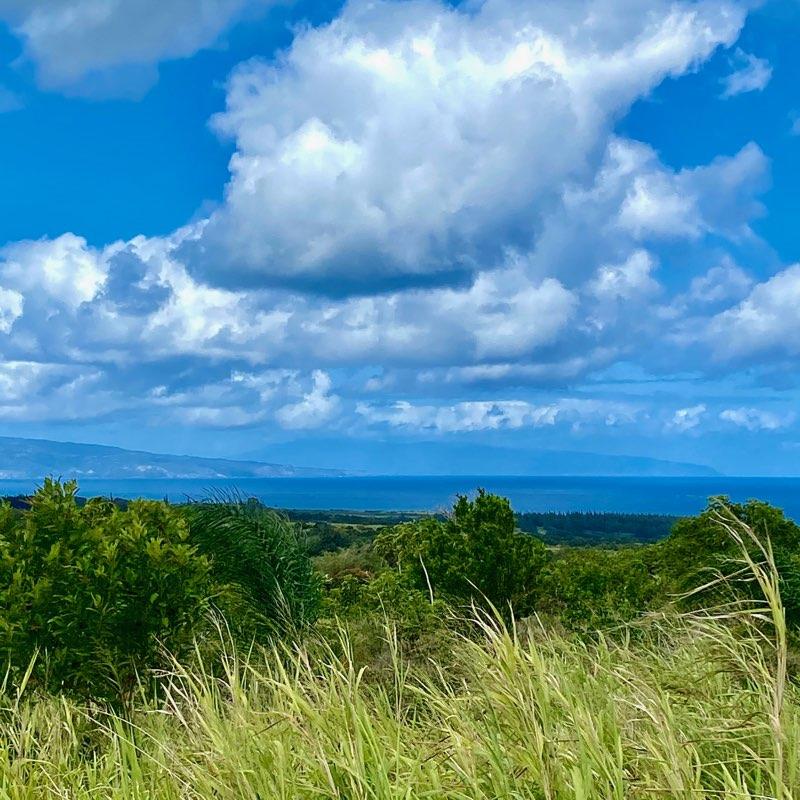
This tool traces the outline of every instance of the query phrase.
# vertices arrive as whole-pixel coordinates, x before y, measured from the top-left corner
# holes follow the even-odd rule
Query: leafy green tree
[[[789,623],[800,624],[800,527],[784,515],[783,511],[762,501],[752,500],[744,504],[731,503],[724,498],[712,498],[707,509],[699,515],[679,520],[668,538],[657,546],[660,552],[660,568],[665,584],[674,595],[688,592],[712,580],[717,574],[728,575],[738,570],[740,554],[737,545],[717,521],[715,512],[720,504],[725,504],[760,537],[771,542],[777,567],[781,577],[781,590]],[[697,601],[706,603],[722,592],[728,594],[734,585],[729,584],[698,596]],[[751,555],[759,561],[761,557],[755,545],[750,543]],[[739,593],[748,591],[747,585],[739,583]],[[749,590],[755,590],[751,584]]]
[[[187,652],[203,620],[211,585],[208,560],[191,545],[185,518],[176,510],[161,502],[133,501],[123,511],[108,500],[91,500],[82,507],[76,503],[77,484],[47,480],[32,499],[30,509],[21,513],[0,505],[0,649],[18,683],[33,662],[32,683],[48,690],[115,702],[125,699],[146,671],[168,665],[165,649],[179,658]]]
[[[518,613],[525,613],[532,607],[538,577],[546,559],[546,549],[540,540],[516,531],[514,514],[507,499],[480,490],[473,501],[462,495],[455,504],[451,515],[444,521],[432,518],[400,525],[376,538],[375,547],[417,586],[438,596],[460,600],[487,601],[503,612],[510,603]]]

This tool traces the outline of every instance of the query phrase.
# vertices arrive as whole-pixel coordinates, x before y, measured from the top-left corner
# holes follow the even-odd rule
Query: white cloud
[[[691,282],[687,299],[693,302],[707,305],[722,302],[728,302],[741,300],[747,295],[753,284],[752,278],[729,258],[725,257],[720,264],[712,268],[703,275],[695,277]]]
[[[89,420],[105,414],[129,408],[133,405],[133,399],[124,392],[115,392],[109,389],[100,370],[82,368],[78,366],[36,362],[6,361],[0,364],[0,419],[12,422]]]
[[[163,237],[141,237],[96,249],[74,234],[0,248],[0,354],[8,363],[47,365],[42,379],[31,380],[28,410],[12,398],[0,413],[8,419],[76,418],[136,407],[175,424],[211,427],[274,425],[295,429],[340,425],[352,413],[365,382],[378,403],[358,405],[357,421],[392,428],[446,432],[613,425],[642,418],[640,404],[567,397],[547,403],[517,398],[532,386],[569,394],[590,374],[615,363],[644,364],[651,370],[701,370],[710,344],[721,359],[797,353],[800,280],[792,268],[757,286],[725,251],[759,244],[751,228],[769,172],[767,158],[755,144],[692,169],[671,169],[649,145],[614,135],[615,120],[668,75],[680,75],[735,38],[744,18],[739,3],[659,0],[574,0],[560,4],[522,4],[499,0],[457,9],[427,0],[365,3],[358,0],[330,26],[300,31],[289,51],[269,64],[253,61],[237,70],[228,87],[228,106],[215,125],[236,140],[230,182],[222,207],[208,218]],[[59,1],[36,12],[49,23],[27,41],[29,55],[61,26],[64,9],[77,9],[79,25],[40,63],[44,79],[69,83],[93,71],[180,54],[161,26],[188,7],[168,1],[143,31],[149,42],[125,43],[116,54],[70,54],[78,36],[115,31],[131,10],[113,1],[93,23],[91,3]],[[706,409],[671,396],[652,417],[657,428],[694,429]],[[246,4],[211,2],[208,27],[187,32],[186,53]],[[462,401],[468,389],[516,399]],[[23,7],[0,0],[0,12]]]
[[[154,65],[161,60],[188,56],[209,45],[245,11],[263,5],[263,0],[97,0],[50,0],[40,3],[29,0],[0,0],[0,19],[9,23],[14,33],[23,41],[25,56],[36,64],[40,81],[46,88],[90,90],[105,78],[105,89],[113,93],[115,88],[140,88],[154,78]]]
[[[203,406],[192,406],[178,409],[172,417],[175,421],[192,426],[223,428],[248,427],[267,419],[267,415],[262,411],[249,411],[235,407]]]
[[[768,161],[758,146],[751,142],[732,157],[720,157],[705,166],[672,172],[663,167],[649,148],[620,141],[614,157],[622,160],[617,162],[617,170],[629,180],[629,187],[618,217],[619,225],[639,240],[680,239],[696,240],[703,234],[716,233],[737,236],[749,233],[749,221],[761,212],[760,206],[750,198],[761,188],[765,188],[768,172]]]
[[[738,47],[730,64],[736,69],[723,79],[724,89],[721,96],[726,99],[743,93],[755,91],[762,91],[768,84],[772,76],[772,68],[767,60],[745,52]]]
[[[19,404],[21,411],[25,401],[35,396],[43,387],[46,382],[65,377],[75,377],[74,371],[61,368],[57,366],[38,363],[25,362],[3,361],[0,365],[0,404],[7,407]]]
[[[697,404],[697,405],[676,410],[670,422],[669,427],[682,431],[688,431],[697,428],[707,409],[704,404]]]
[[[415,373],[420,384],[463,386],[500,384],[527,385],[552,385],[567,382],[571,382],[592,370],[604,366],[613,361],[617,353],[614,348],[594,347],[574,355],[566,355],[559,353],[549,359],[528,359],[524,363],[514,362],[500,362],[430,369]]]
[[[293,429],[310,429],[317,428],[330,421],[339,409],[340,401],[336,395],[331,394],[332,383],[328,374],[320,370],[315,370],[312,376],[313,384],[311,389],[305,393],[299,402],[285,405],[276,412],[276,419],[284,428]]]
[[[340,398],[332,393],[332,381],[326,373],[317,370],[309,374],[296,370],[278,370],[267,369],[254,371],[234,371],[215,380],[213,376],[199,374],[184,387],[183,379],[172,385],[156,385],[138,402],[147,409],[150,416],[164,422],[197,427],[222,428],[251,427],[259,424],[270,425],[277,421],[282,427],[296,429],[317,427],[333,419],[341,404]]]
[[[794,418],[793,414],[780,415],[776,413],[755,408],[740,407],[736,408],[723,410],[720,414],[720,419],[751,431],[758,431],[763,430],[772,431],[780,429],[790,425]]]
[[[694,198],[683,193],[672,176],[660,171],[635,177],[620,212],[619,219],[620,225],[640,239],[646,236],[660,236],[672,238],[697,238],[701,232],[699,213],[695,205]]]
[[[638,251],[647,251],[654,259],[664,247],[691,246],[694,259],[720,260],[719,250],[713,248],[710,237],[719,237],[736,242],[756,240],[750,223],[764,211],[756,198],[768,185],[769,162],[757,146],[750,143],[733,156],[717,158],[707,165],[675,171],[665,167],[652,148],[643,143],[612,137],[591,184],[566,183],[560,204],[548,210],[533,251],[529,257],[532,269],[543,275],[557,275],[568,286],[583,279],[591,281],[593,271],[625,261]]]
[[[449,405],[424,405],[401,401],[388,406],[380,406],[364,403],[357,404],[357,412],[370,424],[387,424],[391,427],[422,431],[426,430],[444,433],[510,429],[550,427],[562,422],[571,423],[573,427],[587,421],[599,422],[604,425],[611,426],[635,420],[639,409],[628,404],[582,399],[565,398],[546,404],[536,404],[521,400],[467,401]]]
[[[652,278],[651,273],[655,265],[653,258],[647,251],[639,249],[633,252],[622,264],[614,265],[604,265],[599,268],[594,279],[589,284],[589,291],[599,299],[604,300],[630,300],[636,297],[643,297],[657,292],[660,288],[659,284]]]
[[[0,332],[6,334],[10,333],[16,320],[23,314],[24,298],[22,294],[12,289],[0,288]]]
[[[26,241],[10,244],[0,249],[0,283],[5,287],[21,292],[28,297],[44,294],[48,302],[73,308],[94,298],[106,276],[105,255],[88,247],[86,240],[70,233],[53,240]]]
[[[217,129],[237,140],[224,206],[211,219],[190,257],[216,282],[233,286],[310,285],[337,293],[447,280],[504,263],[509,248],[524,251],[534,244],[544,215],[561,200],[566,183],[589,181],[618,115],[667,76],[680,74],[735,38],[745,16],[741,5],[726,2],[680,3],[661,1],[604,3],[601,14],[593,1],[581,0],[556,7],[489,0],[478,8],[455,8],[427,0],[400,3],[355,1],[331,25],[302,32],[278,63],[250,62],[236,72],[229,83],[227,111],[216,118]],[[695,220],[682,218],[687,205],[677,186],[659,186],[653,177],[634,186],[624,223],[630,228],[662,231],[667,224],[695,236]]]
[[[469,290],[451,290],[433,293],[426,304],[435,316],[432,327],[446,325],[462,327],[468,338],[473,338],[473,353],[477,360],[504,358],[527,355],[555,338],[569,321],[576,306],[576,298],[556,280],[547,278],[537,287],[522,270],[510,269],[505,271],[479,274]]]
[[[736,306],[714,316],[709,322],[706,335],[710,345],[718,357],[734,359],[772,354],[793,356],[800,353],[800,264],[785,269],[764,282],[756,285],[745,299]]]
[[[531,280],[524,263],[517,259],[506,269],[477,275],[466,287],[411,291],[333,301],[279,291],[258,295],[209,287],[194,280],[172,253],[192,231],[181,231],[168,240],[138,238],[97,251],[71,234],[52,240],[16,243],[0,250],[0,333],[16,325],[13,346],[31,356],[60,351],[65,357],[114,361],[120,358],[149,361],[184,354],[212,358],[243,359],[252,364],[327,363],[349,364],[363,360],[443,362],[525,356],[554,341],[568,324],[578,300],[555,279]]]

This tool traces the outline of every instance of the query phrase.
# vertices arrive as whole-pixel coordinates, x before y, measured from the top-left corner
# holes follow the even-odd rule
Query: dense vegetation
[[[549,545],[582,546],[586,545],[611,546],[652,543],[667,537],[678,518],[666,515],[614,513],[608,512],[525,512],[515,514],[516,525],[519,530],[534,535]],[[370,541],[387,527],[419,521],[424,518],[445,519],[444,515],[427,515],[411,512],[287,511],[287,517],[301,523],[306,532],[309,551],[312,555]]]
[[[549,544],[582,545],[651,543],[667,537],[677,518],[669,515],[582,512],[570,512],[566,513],[548,512],[542,513],[526,512],[517,515],[517,524],[520,529],[526,532],[539,535]]]
[[[165,643],[177,658],[189,653],[212,591],[209,560],[191,547],[187,523],[178,511],[162,503],[142,501],[131,503],[125,512],[101,498],[80,506],[75,502],[76,484],[64,485],[48,480],[32,501],[30,509],[20,516],[7,505],[0,509],[0,645],[9,665],[8,681],[17,686],[29,681],[34,686],[96,699],[125,699],[137,684],[140,671],[168,666],[160,644]]]
[[[153,502],[76,501],[77,486],[49,481],[24,509],[0,509],[0,646],[8,668],[0,693],[0,797],[139,798],[481,798],[796,797],[800,791],[800,707],[795,640],[800,617],[800,528],[768,504],[713,501],[703,514],[678,521],[665,539],[655,533],[664,518],[645,517],[639,539],[660,538],[655,543],[607,547],[558,546],[520,529],[525,520],[555,525],[566,537],[581,521],[514,514],[507,500],[484,492],[457,501],[450,515],[405,515],[381,521],[288,518],[251,501],[233,498],[179,507]],[[590,529],[609,537],[636,535],[630,521],[598,518]]]

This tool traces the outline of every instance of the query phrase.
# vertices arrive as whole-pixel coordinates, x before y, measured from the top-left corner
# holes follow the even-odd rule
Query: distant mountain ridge
[[[277,459],[291,459],[295,464],[314,463],[324,468],[336,466],[352,475],[513,476],[704,477],[720,476],[720,472],[707,465],[642,456],[504,446],[477,443],[434,441],[385,441],[354,438],[306,439],[265,445],[264,450],[243,454],[248,458],[260,459],[264,452]]]
[[[267,450],[235,459],[152,453],[111,446],[14,437],[0,437],[0,480],[39,479],[49,474],[67,478],[97,478],[112,479],[135,478],[199,478],[336,477],[348,475],[457,475],[590,476],[714,476],[720,473],[708,466],[636,456],[624,456],[570,451],[530,450],[462,443],[365,441],[357,439],[299,441],[269,445]],[[300,466],[263,460],[267,457],[307,464],[317,463],[321,466]]]
[[[0,479],[35,479],[50,475],[66,478],[207,478],[309,477],[340,476],[346,473],[336,469],[302,467],[251,460],[236,460],[179,455],[170,455],[131,450],[110,446],[0,436]]]

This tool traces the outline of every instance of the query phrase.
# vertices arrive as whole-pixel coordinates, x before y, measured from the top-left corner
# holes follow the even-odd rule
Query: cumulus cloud
[[[12,330],[14,323],[23,314],[24,298],[22,294],[12,289],[0,288],[0,332],[7,334]]]
[[[254,61],[242,66],[229,81],[227,110],[216,118],[217,129],[237,142],[224,204],[212,217],[191,251],[191,259],[214,283],[240,287],[288,284],[336,293],[452,281],[504,262],[508,251],[530,249],[549,209],[560,202],[566,183],[590,180],[616,117],[668,75],[678,75],[735,38],[745,16],[741,5],[726,2],[676,3],[652,0],[643,7],[626,2],[604,3],[600,14],[595,3],[582,0],[554,7],[490,0],[476,8],[455,8],[427,0],[399,3],[354,1],[330,25],[301,32],[277,64]],[[678,187],[657,186],[654,179],[635,188],[622,223],[634,228],[664,227],[653,208],[671,208],[671,222],[683,231],[692,221],[675,219],[683,208]]]
[[[640,251],[649,253],[655,263],[655,252],[667,248],[690,247],[693,259],[720,260],[719,250],[713,250],[712,237],[741,242],[755,240],[750,223],[764,211],[757,197],[769,184],[769,162],[756,145],[749,144],[732,156],[718,157],[708,164],[688,169],[672,170],[664,165],[650,145],[613,136],[609,141],[598,169],[588,185],[567,183],[563,189],[561,202],[546,214],[535,246],[529,257],[532,270],[542,275],[555,274],[574,283],[594,277],[599,268],[620,263]]]
[[[196,281],[172,255],[187,230],[169,240],[136,239],[97,250],[71,234],[52,240],[17,243],[0,250],[0,324],[16,334],[5,347],[41,357],[58,350],[65,357],[79,353],[83,359],[115,360],[120,357],[146,361],[183,354],[282,366],[298,361],[349,365],[365,361],[450,363],[454,361],[525,356],[554,341],[570,321],[578,300],[555,279],[532,280],[518,260],[503,270],[480,274],[465,287],[405,292],[332,301],[280,291],[258,294],[213,288]]]
[[[312,388],[304,394],[299,402],[286,405],[277,410],[276,418],[283,427],[291,429],[310,429],[317,428],[330,420],[339,408],[339,398],[331,393],[332,383],[330,377],[324,372],[320,370],[315,370],[312,376],[313,384]]]
[[[37,362],[5,361],[0,364],[0,420],[14,422],[47,421],[82,421],[121,411],[134,405],[134,399],[124,393],[111,390],[101,370],[81,368],[80,366]]]
[[[705,414],[707,410],[706,404],[697,404],[697,405],[676,410],[670,422],[670,427],[680,431],[688,431],[697,428],[702,418]]]
[[[713,267],[704,274],[693,278],[691,282],[687,299],[692,302],[707,305],[741,300],[747,295],[753,284],[752,278],[740,267],[726,256],[719,265]]]
[[[751,431],[765,430],[770,431],[781,429],[789,425],[794,420],[794,415],[790,414],[781,415],[776,413],[756,408],[740,407],[731,409],[725,409],[720,414],[720,419]]]
[[[640,249],[631,254],[627,260],[619,265],[604,265],[600,267],[595,278],[590,282],[589,289],[598,299],[632,299],[638,296],[645,296],[658,291],[660,285],[650,276],[654,266],[653,257],[646,251]]]
[[[760,58],[737,48],[731,62],[731,66],[735,67],[734,71],[727,75],[723,81],[724,89],[721,96],[726,99],[744,93],[755,91],[762,91],[768,84],[772,76],[772,68],[767,59]]]
[[[264,4],[264,0],[138,0],[49,0],[45,3],[36,3],[29,0],[0,0],[0,19],[8,23],[24,45],[25,56],[36,64],[39,80],[45,88],[96,91],[99,85],[112,94],[120,90],[142,89],[155,78],[155,64],[164,59],[186,57],[214,43],[221,33],[249,8],[256,8]]]
[[[39,419],[110,414],[135,407],[170,423],[210,427],[274,425],[293,430],[350,424],[447,433],[615,425],[643,419],[643,404],[565,396],[592,373],[621,361],[661,369],[697,369],[710,347],[722,361],[790,351],[798,337],[794,267],[758,285],[725,251],[757,240],[751,226],[769,177],[768,159],[755,144],[687,170],[666,166],[651,146],[613,134],[616,119],[668,75],[680,75],[735,39],[744,19],[743,5],[725,1],[579,0],[549,5],[490,0],[478,7],[455,8],[427,0],[398,3],[355,1],[329,26],[299,31],[290,49],[269,63],[257,59],[238,68],[228,84],[227,107],[213,125],[236,143],[225,199],[210,216],[161,238],[141,236],[95,248],[77,234],[10,244],[0,250],[0,348],[3,357],[36,398],[25,409],[11,395],[0,416]],[[188,6],[162,2],[136,42],[79,54],[76,37],[118,32],[129,6],[60,0],[40,9],[0,0],[0,9],[26,38],[28,56],[39,59],[42,79],[60,87],[101,70],[178,56],[209,42],[249,4],[214,2],[169,41],[164,31]],[[706,408],[671,399],[656,421],[657,428],[695,429]],[[43,56],[35,49],[55,40],[69,11],[76,29]],[[536,387],[566,394],[559,400],[537,400]]]
[[[106,277],[102,254],[87,247],[86,239],[72,234],[66,234],[54,240],[28,241],[10,244],[0,249],[0,280],[5,287],[19,291],[28,296],[44,294],[49,302],[74,308],[94,297]]]
[[[800,353],[800,265],[793,265],[754,287],[748,296],[739,304],[716,315],[710,320],[706,334],[709,344],[719,359],[745,359],[767,355],[794,356]]]

